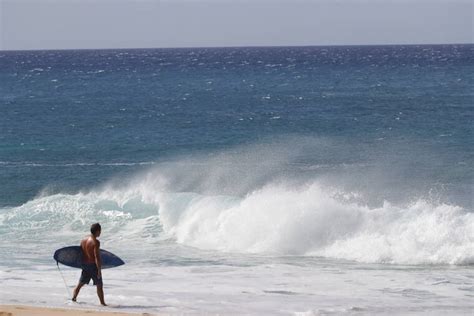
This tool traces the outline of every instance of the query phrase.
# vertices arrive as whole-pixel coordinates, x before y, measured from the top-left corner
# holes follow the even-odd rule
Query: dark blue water
[[[348,186],[362,188],[383,199],[409,199],[416,195],[433,194],[444,201],[472,208],[473,178],[473,121],[474,45],[450,45],[446,46],[396,46],[192,49],[106,50],[0,52],[0,206],[21,205],[46,189],[50,192],[73,192],[90,188],[114,177],[126,177],[155,163],[199,155],[215,155],[224,150],[235,150],[236,146],[272,144],[278,148],[298,145],[298,153],[285,172],[295,174],[311,170],[336,177],[352,174]],[[375,178],[383,189],[371,186]]]

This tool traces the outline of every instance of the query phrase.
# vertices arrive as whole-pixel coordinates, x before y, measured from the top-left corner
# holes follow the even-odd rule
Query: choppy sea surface
[[[171,314],[240,314],[263,315],[391,314],[471,315],[474,308],[474,106],[474,45],[449,45],[441,46],[398,46],[104,50],[48,51],[0,51],[0,261],[0,303],[100,309],[93,287],[83,288],[76,305],[67,300],[79,278],[79,270],[62,266],[60,275],[52,256],[56,248],[78,244],[93,222],[102,223],[102,247],[122,257],[127,265],[104,271],[105,294],[111,310]]]

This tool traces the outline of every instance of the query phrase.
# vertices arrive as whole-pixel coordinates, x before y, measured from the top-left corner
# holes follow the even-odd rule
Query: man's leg
[[[79,292],[83,285],[84,287],[84,283],[79,282],[75,289],[74,289],[72,301],[74,301],[75,302],[79,293]]]
[[[106,306],[107,306],[107,305],[104,300],[103,284],[102,286],[102,284],[98,284],[97,287],[97,294],[99,298],[101,305]]]

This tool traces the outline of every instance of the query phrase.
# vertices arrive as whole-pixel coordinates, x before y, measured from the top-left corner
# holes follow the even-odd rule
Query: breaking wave
[[[442,198],[411,189],[409,180],[393,176],[413,174],[415,169],[396,171],[397,166],[389,161],[386,168],[379,164],[371,179],[370,162],[381,158],[364,151],[374,159],[365,161],[351,161],[354,152],[349,144],[340,144],[324,139],[298,139],[298,141],[288,141],[275,145],[259,144],[241,149],[233,148],[227,152],[209,153],[202,157],[183,158],[167,163],[156,163],[137,173],[133,177],[112,179],[105,185],[75,194],[48,193],[47,189],[34,199],[20,206],[0,210],[0,235],[10,242],[49,243],[53,240],[77,240],[77,236],[87,231],[92,222],[102,222],[104,229],[102,240],[109,240],[126,250],[141,244],[149,250],[164,241],[202,249],[223,252],[326,257],[353,260],[360,262],[402,264],[474,264],[474,214],[473,210]],[[321,164],[316,168],[306,163],[306,157]],[[385,192],[398,192],[389,199]],[[407,190],[414,192],[413,196],[406,197]],[[379,170],[390,170],[385,175]]]
[[[138,240],[151,244],[158,240],[171,239],[177,243],[202,249],[228,252],[315,256],[346,259],[362,262],[404,264],[474,264],[474,214],[458,206],[440,203],[435,203],[420,199],[403,206],[386,202],[377,207],[370,207],[362,203],[359,195],[324,186],[316,180],[299,185],[279,181],[271,182],[242,196],[216,195],[182,191],[172,191],[165,185],[167,178],[156,169],[137,178],[121,188],[109,186],[86,193],[70,194],[60,194],[41,196],[21,206],[2,210],[0,218],[0,233],[8,239],[35,240],[47,230],[52,238],[74,236],[85,231],[92,221],[102,222],[107,238],[115,240]]]

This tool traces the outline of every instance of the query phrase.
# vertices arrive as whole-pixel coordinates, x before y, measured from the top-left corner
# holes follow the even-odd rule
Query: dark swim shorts
[[[80,279],[80,283],[86,284],[90,284],[89,283],[91,279],[93,280],[93,284],[96,285],[100,286],[102,285],[102,281],[101,277],[99,280],[98,275],[98,271],[97,267],[95,263],[88,263],[86,264],[82,264],[82,271]]]

